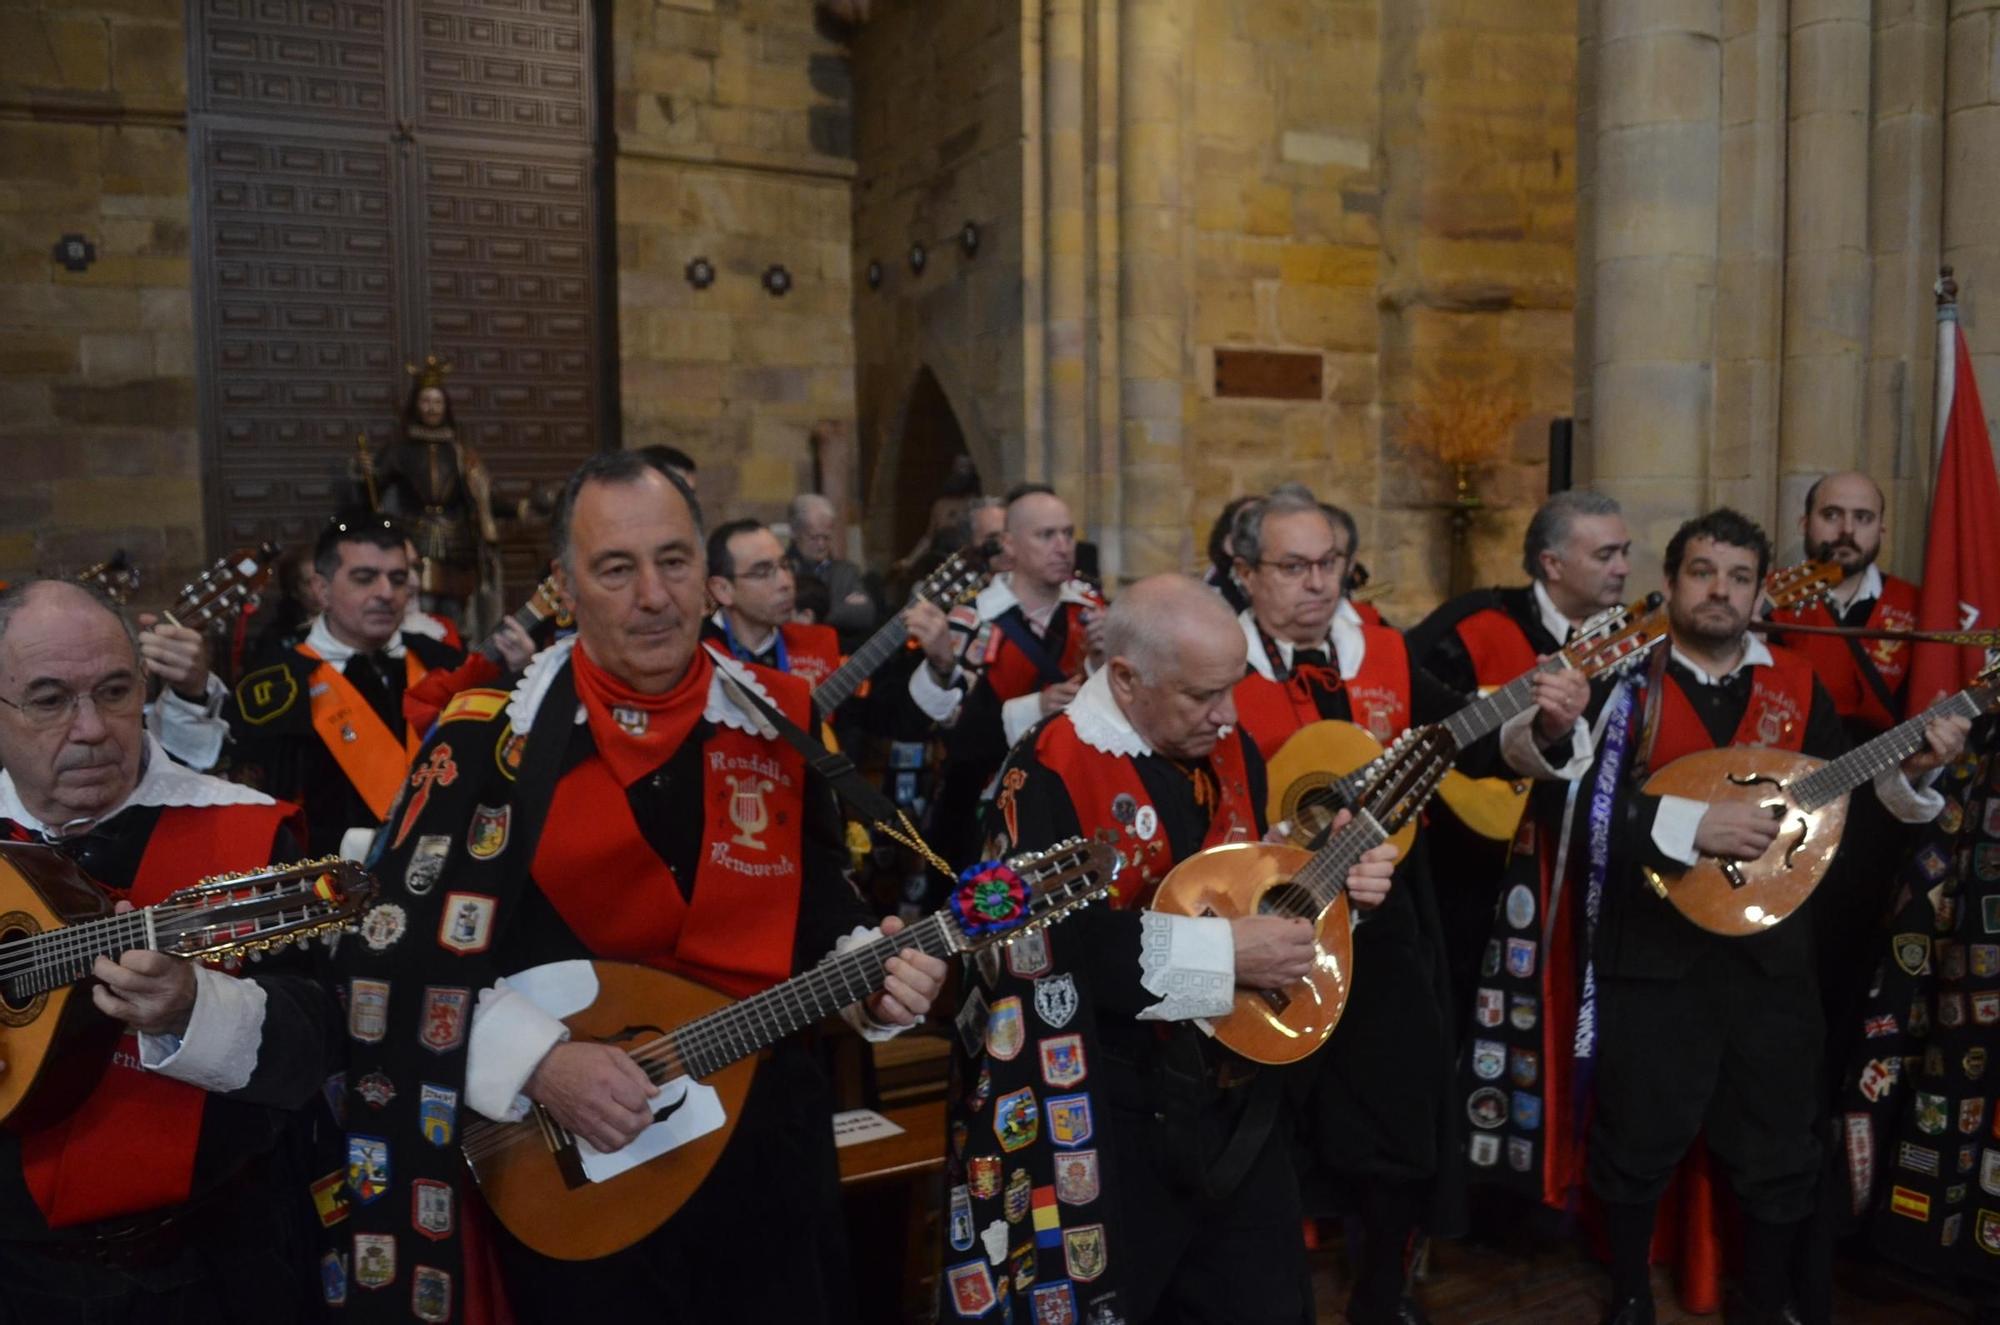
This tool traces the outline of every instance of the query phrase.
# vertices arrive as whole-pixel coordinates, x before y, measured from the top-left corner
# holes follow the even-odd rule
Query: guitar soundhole
[[[10,978],[0,979],[0,1025],[17,1028],[33,1022],[44,1011],[49,995],[47,990],[25,997],[17,992],[16,979]],[[24,912],[12,912],[0,917],[0,951],[5,951],[8,946],[40,933],[40,926],[33,917]]]

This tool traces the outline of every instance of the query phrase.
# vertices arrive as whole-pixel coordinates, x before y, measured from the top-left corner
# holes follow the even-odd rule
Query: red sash
[[[1065,717],[1047,724],[1036,742],[1036,758],[1062,780],[1077,813],[1080,829],[1086,837],[1106,828],[1118,833],[1117,849],[1128,863],[1127,871],[1112,886],[1108,897],[1119,908],[1145,906],[1159,883],[1175,864],[1166,831],[1130,756],[1111,755],[1086,744],[1076,734],[1073,723]],[[1219,790],[1219,803],[1212,808],[1204,848],[1235,840],[1255,841],[1259,834],[1239,738],[1233,733],[1221,739],[1207,762]],[[1132,811],[1122,816],[1116,810],[1124,797]],[[1019,839],[1009,824],[1009,839]]]
[[[1484,692],[1503,686],[1536,666],[1539,658],[1518,622],[1498,608],[1487,608],[1469,615],[1458,622],[1455,629],[1472,662],[1478,687]]]
[[[1363,624],[1364,654],[1356,675],[1343,681],[1333,667],[1299,669],[1284,681],[1272,681],[1253,671],[1237,684],[1234,695],[1239,722],[1268,761],[1298,729],[1324,719],[1318,694],[1346,692],[1351,720],[1384,744],[1408,728],[1411,710],[1411,669],[1404,638],[1393,628]]]
[[[140,1068],[137,1038],[129,1032],[120,1039],[111,1064],[94,1090],[69,1117],[20,1138],[24,1183],[52,1229],[180,1204],[190,1197],[207,1091]],[[211,874],[260,868],[268,864],[276,832],[292,808],[279,804],[165,808],[161,812],[128,895],[136,907],[154,904],[174,890]],[[88,989],[79,987],[71,996],[89,998]]]
[[[386,725],[338,667],[322,660],[308,678],[312,723],[323,743],[378,822],[385,818],[420,747],[424,729],[406,721],[400,738]],[[412,650],[405,652],[406,695],[418,687],[427,670]],[[307,658],[321,658],[309,645],[299,644],[296,651]]]
[[[1000,700],[1004,701],[1041,691],[1046,683],[1034,661],[998,627],[988,623],[983,675]],[[1082,671],[1088,648],[1088,632],[1080,617],[1086,605],[1065,601],[1058,604],[1058,611],[1067,616],[1068,622],[1062,653],[1056,661],[1058,669],[1066,676],[1075,676]]]
[[[1814,675],[1811,665],[1802,657],[1782,647],[1771,646],[1773,665],[1754,667],[1752,693],[1729,745],[1758,745],[1794,751],[1801,750],[1812,702]],[[1677,681],[1664,686],[1648,768],[1658,770],[1687,754],[1716,747],[1714,741]]]
[[[1787,637],[1786,646],[1806,659],[1827,689],[1840,715],[1883,730],[1899,722],[1903,715],[1889,713],[1862,672],[1847,639],[1804,634]],[[1867,619],[1868,628],[1912,631],[1917,625],[1918,588],[1907,581],[1884,575],[1882,592]],[[1859,641],[1887,689],[1894,695],[1907,679],[1912,649],[1907,642],[1888,640]],[[1809,606],[1776,614],[1776,622],[1816,625],[1838,625],[1824,601],[1816,601]]]
[[[787,623],[781,627],[791,674],[799,677],[815,688],[836,670],[841,662],[838,633],[831,627],[815,624]]]
[[[684,897],[671,869],[646,842],[632,813],[625,789],[600,755],[592,755],[557,782],[530,875],[579,939],[597,956],[649,964],[743,997],[791,976],[801,885],[803,759],[787,745],[719,726],[702,746],[704,829],[692,900]],[[759,668],[758,678],[790,719],[803,725],[810,720],[807,694],[801,681]]]

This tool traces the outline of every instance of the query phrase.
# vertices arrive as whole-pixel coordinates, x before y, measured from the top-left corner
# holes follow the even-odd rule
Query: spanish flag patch
[[[489,721],[502,711],[510,698],[510,692],[491,688],[470,688],[460,692],[451,699],[437,719],[440,724],[461,720]]]

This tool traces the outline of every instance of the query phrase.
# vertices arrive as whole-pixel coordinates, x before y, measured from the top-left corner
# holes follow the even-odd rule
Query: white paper
[[[675,1105],[665,1118],[653,1124],[623,1149],[607,1154],[596,1150],[582,1137],[575,1138],[585,1176],[593,1182],[602,1182],[721,1127],[727,1119],[716,1091],[711,1087],[679,1076],[665,1083],[650,1101],[655,1114]]]
[[[904,1133],[904,1129],[875,1111],[866,1108],[834,1113],[832,1120],[836,1146],[843,1147],[882,1139]]]

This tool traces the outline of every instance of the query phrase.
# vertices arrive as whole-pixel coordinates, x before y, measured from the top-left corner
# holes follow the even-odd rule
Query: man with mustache
[[[336,853],[346,832],[380,825],[425,734],[405,713],[404,696],[434,670],[458,668],[464,652],[431,637],[404,629],[407,604],[414,590],[403,531],[384,517],[364,514],[330,520],[315,544],[313,577],[326,605],[301,643],[252,661],[222,707],[221,717],[229,726],[232,768],[265,790],[304,807],[308,852],[317,855]]]
[[[1808,558],[1839,563],[1847,578],[1824,600],[1776,614],[1776,622],[1913,631],[1917,621],[1918,585],[1883,572],[1877,563],[1886,534],[1884,494],[1872,478],[1859,472],[1841,472],[1823,477],[1808,490],[1800,526]],[[1912,645],[1902,641],[1849,639],[1799,634],[1772,637],[1807,658],[1830,694],[1853,740],[1864,740],[1903,720]]]
[[[239,973],[142,949],[94,959],[91,985],[71,996],[124,1028],[107,1068],[80,1101],[51,1116],[16,1114],[0,1135],[0,1324],[43,1325],[207,1319],[246,1325],[314,1320],[306,1178],[292,1171],[285,1137],[295,1110],[312,1098],[323,1076],[334,1002],[295,956],[277,955]],[[78,867],[128,910],[217,873],[255,869],[298,855],[289,827],[292,806],[175,764],[143,727],[144,673],[135,641],[111,607],[68,581],[33,581],[0,594],[0,841],[16,843],[23,868]]]
[[[1696,926],[1645,883],[1643,866],[1670,878],[1703,856],[1755,860],[1775,839],[1779,826],[1762,807],[1739,801],[1706,802],[1639,792],[1646,776],[1686,754],[1723,745],[1760,744],[1831,759],[1847,751],[1848,739],[1832,701],[1804,659],[1747,631],[1771,559],[1769,541],[1756,523],[1725,507],[1683,524],[1665,550],[1665,583],[1670,633],[1664,652],[1656,653],[1643,696],[1622,710],[1627,722],[1618,739],[1607,731],[1599,760],[1633,750],[1611,818],[1613,846],[1596,951],[1598,1048],[1587,1179],[1603,1207],[1612,1265],[1611,1323],[1649,1325],[1654,1318],[1648,1267],[1656,1204],[1698,1133],[1729,1178],[1744,1213],[1741,1288],[1747,1322],[1782,1322],[1791,1298],[1790,1267],[1798,1238],[1818,1199],[1824,1022],[1815,980],[1813,922],[1799,915],[1750,937],[1721,937]],[[1924,749],[1874,780],[1875,793],[1889,813],[1903,822],[1926,822],[1943,807],[1942,796],[1912,786],[1962,750],[1969,724],[1956,717],[1930,725]],[[1820,1299],[1825,1285],[1805,1284],[1801,1297]]]

